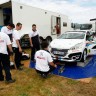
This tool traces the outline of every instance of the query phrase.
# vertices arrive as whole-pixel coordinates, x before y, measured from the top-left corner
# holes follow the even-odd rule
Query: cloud
[[[83,1],[84,3],[87,2],[91,3],[89,1],[91,0],[73,0],[75,1],[71,3],[67,0],[32,0],[30,1],[32,2],[28,2],[31,0],[29,0],[27,2],[27,4],[29,4],[33,6],[48,10],[58,12],[63,14],[68,15],[69,18],[74,22],[80,23],[84,23],[89,22],[89,21],[91,18],[95,18],[96,16],[96,14],[94,14],[96,9],[96,7],[94,6],[89,7],[81,6],[80,5]],[[92,0],[92,2],[96,2],[95,0]],[[24,2],[26,1],[22,0],[22,2]]]
[[[79,5],[79,6],[88,7],[96,6],[96,0],[73,0],[73,3]]]
[[[96,1],[95,0],[91,0],[91,1],[90,3],[90,0],[15,0],[17,1],[28,4],[29,5],[40,8],[47,10],[61,13],[67,15],[69,18],[70,20],[71,18],[72,22],[80,23],[84,23],[89,22],[90,19],[92,18],[96,18],[96,13],[95,15],[96,11],[96,7],[95,6],[91,6],[91,3],[93,4],[93,3],[96,4]],[[0,0],[0,1],[4,1],[5,0]],[[90,4],[90,6],[87,5]]]

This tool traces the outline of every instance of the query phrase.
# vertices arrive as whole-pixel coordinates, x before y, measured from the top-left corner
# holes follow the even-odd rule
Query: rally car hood
[[[82,39],[55,39],[51,42],[50,46],[53,48],[62,49],[69,49],[79,43],[81,43],[85,41]]]

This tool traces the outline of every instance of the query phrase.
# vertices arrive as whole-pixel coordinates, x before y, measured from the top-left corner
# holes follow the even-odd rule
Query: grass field
[[[84,83],[74,80],[69,79],[62,77],[60,77],[55,75],[51,75],[46,79],[42,78],[36,73],[34,69],[23,68],[25,69],[22,71],[12,70],[12,75],[14,79],[15,77],[16,81],[16,82],[12,84],[7,84],[4,82],[0,82],[0,96],[96,96],[96,78],[92,79],[92,81],[88,84]]]
[[[62,77],[51,74],[47,79],[42,78],[36,73],[34,69],[29,69],[31,68],[24,67],[24,70],[22,71],[15,70],[11,70],[12,76],[12,77],[16,79],[16,82],[12,84],[7,84],[4,82],[0,82],[0,96],[96,96],[96,78],[93,78],[90,83],[86,83],[80,82],[76,80],[69,79]],[[28,66],[26,63],[25,66]],[[30,61],[26,61],[27,63]]]

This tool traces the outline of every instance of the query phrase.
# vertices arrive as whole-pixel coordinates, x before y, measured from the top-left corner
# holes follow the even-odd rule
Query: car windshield
[[[60,38],[57,39],[84,39],[85,35],[85,33],[75,33],[67,32],[65,33],[58,37]]]

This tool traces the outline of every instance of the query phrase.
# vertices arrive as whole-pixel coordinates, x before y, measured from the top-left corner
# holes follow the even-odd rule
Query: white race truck
[[[32,24],[36,24],[37,25],[37,29],[39,29],[40,34],[42,40],[42,36],[45,40],[46,37],[48,40],[51,40],[55,38],[57,38],[57,32],[56,25],[59,24],[59,34],[63,34],[61,33],[64,32],[68,30],[71,30],[71,23],[69,19],[68,20],[68,16],[54,12],[49,11],[38,8],[33,7],[22,3],[18,2],[15,0],[6,0],[6,2],[1,3],[0,6],[0,26],[7,25],[8,23],[12,23],[12,21],[15,25],[18,22],[22,23],[23,26],[21,31],[20,34],[20,35],[27,34],[30,32],[31,32],[32,28]]]

